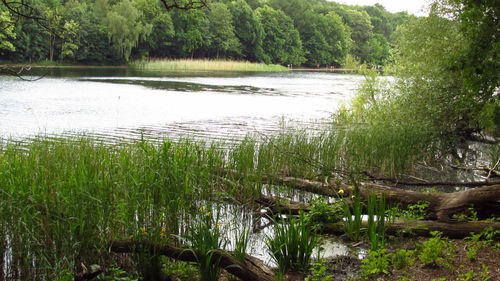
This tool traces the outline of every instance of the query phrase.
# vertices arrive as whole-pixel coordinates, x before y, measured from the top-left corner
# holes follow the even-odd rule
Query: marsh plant
[[[221,270],[220,266],[220,256],[214,254],[218,251],[225,249],[228,242],[225,236],[222,224],[220,222],[220,210],[216,209],[209,205],[200,207],[199,212],[191,222],[188,228],[188,235],[184,237],[190,245],[190,250],[196,254],[198,267],[200,272],[201,281],[213,281],[217,280]]]
[[[418,258],[424,265],[433,267],[442,266],[448,266],[451,258],[452,250],[452,246],[447,238],[443,238],[441,232],[433,231],[431,233],[432,237],[425,241],[419,246],[418,251]]]
[[[368,196],[367,204],[368,222],[368,226],[367,233],[370,243],[371,249],[376,250],[385,246],[386,219],[386,204],[384,196],[378,197],[373,194]]]
[[[343,200],[343,207],[344,213],[346,234],[349,238],[357,240],[361,238],[362,234],[362,222],[363,204],[361,200],[361,196],[359,192],[355,192],[351,197],[352,202],[348,202],[345,200]]]
[[[307,221],[304,214],[302,213],[296,218],[292,218],[288,220],[283,220],[275,222],[275,231],[273,236],[268,236],[267,241],[268,249],[272,257],[278,266],[280,272],[284,273],[292,270],[306,272],[309,268],[313,251],[319,244],[319,238],[314,232],[312,226]]]

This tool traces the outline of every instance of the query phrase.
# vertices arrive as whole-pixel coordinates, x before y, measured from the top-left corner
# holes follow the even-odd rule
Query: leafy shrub
[[[448,262],[451,250],[451,246],[446,238],[442,238],[442,232],[433,231],[431,233],[432,237],[427,240],[420,245],[418,257],[421,262],[425,265],[432,266],[439,266],[448,265]]]
[[[413,250],[407,250],[401,249],[392,254],[391,258],[391,262],[394,267],[398,269],[401,269],[409,265],[412,265],[415,261],[415,251]]]
[[[361,261],[362,263],[361,268],[363,277],[368,278],[376,275],[383,274],[390,274],[389,268],[390,264],[390,255],[386,254],[386,249],[380,249],[378,250],[369,250],[367,258]]]

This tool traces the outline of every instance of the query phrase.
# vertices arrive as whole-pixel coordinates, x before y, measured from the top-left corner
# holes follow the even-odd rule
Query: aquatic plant
[[[246,61],[220,60],[203,59],[153,59],[145,61],[137,61],[130,64],[133,68],[144,70],[165,71],[209,71],[272,71],[277,72],[288,71],[288,68],[283,66],[271,64],[258,63],[254,63]]]
[[[268,249],[273,259],[277,264],[279,269],[283,274],[290,270],[295,270],[305,272],[309,269],[310,265],[311,257],[313,253],[313,249],[317,247],[319,242],[317,235],[314,232],[311,225],[307,223],[304,214],[300,214],[298,218],[292,218],[288,220],[275,222],[275,231],[273,236],[268,236],[267,241]]]
[[[200,211],[189,225],[187,235],[183,236],[190,244],[190,250],[196,254],[197,262],[200,273],[200,281],[217,281],[221,270],[219,265],[220,261],[214,253],[226,247],[227,241],[225,238],[220,221],[220,214],[218,209],[214,209],[211,205],[200,207]]]
[[[386,205],[385,200],[383,196],[379,198],[375,195],[369,195],[367,199],[368,228],[367,233],[370,243],[371,250],[377,250],[385,246],[385,239],[386,227],[385,223],[386,219]]]

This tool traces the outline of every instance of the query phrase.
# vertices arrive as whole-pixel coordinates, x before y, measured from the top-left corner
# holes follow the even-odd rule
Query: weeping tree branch
[[[160,0],[161,4],[162,3],[166,10],[178,9],[181,10],[199,9],[205,7],[207,7],[207,0],[190,0],[186,2],[185,1],[171,0]]]

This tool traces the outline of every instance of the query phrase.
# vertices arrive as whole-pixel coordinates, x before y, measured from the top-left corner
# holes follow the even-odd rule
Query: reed
[[[283,273],[293,270],[305,272],[309,269],[311,258],[313,251],[318,245],[319,241],[310,224],[308,224],[304,214],[302,214],[297,218],[293,218],[289,220],[277,222],[275,225],[275,231],[274,235],[267,238],[268,248],[280,271]]]
[[[254,63],[246,61],[220,60],[203,59],[151,59],[149,60],[132,62],[130,66],[141,70],[164,71],[266,71],[279,72],[288,71],[288,68],[280,65],[258,63]]]

